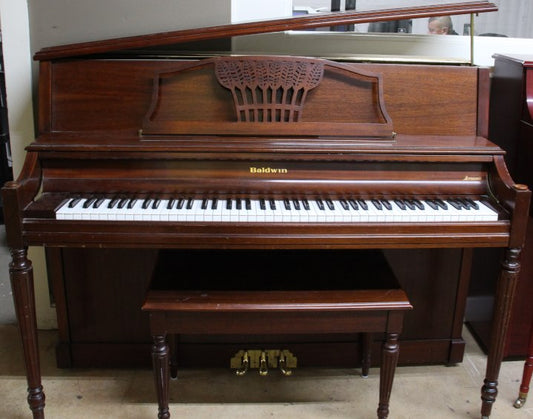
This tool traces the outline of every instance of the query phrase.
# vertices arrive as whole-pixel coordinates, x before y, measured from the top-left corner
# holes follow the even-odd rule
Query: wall
[[[0,0],[0,14],[2,18],[2,35],[8,111],[8,119],[13,165],[13,171],[15,178],[20,171],[25,152],[23,148],[34,139],[30,48],[27,6],[25,1]],[[55,310],[50,307],[49,296],[43,249],[30,248],[29,253],[34,269],[37,311],[39,319],[39,326],[45,328],[55,327]],[[7,276],[8,266],[1,266],[2,274]]]

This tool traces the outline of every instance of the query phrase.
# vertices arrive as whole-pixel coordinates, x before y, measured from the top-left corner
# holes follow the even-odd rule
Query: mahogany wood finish
[[[505,161],[514,180],[529,186],[533,185],[533,173],[531,169],[533,165],[533,56],[521,55],[506,55],[496,54],[495,59],[495,66],[492,79],[490,109],[490,138],[506,151]],[[505,342],[504,358],[525,358],[528,352],[529,332],[530,325],[533,320],[533,309],[531,303],[533,292],[533,224],[530,210],[529,221],[526,230],[526,240],[521,259],[522,265],[515,298],[512,303],[511,325]],[[484,261],[474,265],[471,295],[494,296],[495,284],[498,274],[498,265],[487,265],[485,261],[494,255],[494,250],[476,250],[476,258]],[[482,347],[487,348],[489,340],[490,317],[467,323]]]
[[[496,4],[485,1],[467,1],[462,3],[441,4],[417,7],[402,7],[377,11],[366,11],[362,12],[350,11],[288,18],[209,27],[199,29],[190,29],[144,36],[137,36],[53,47],[43,49],[36,54],[36,59],[43,61],[74,56],[98,54],[129,49],[168,45],[213,39],[262,33],[277,32],[286,30],[309,29],[334,25],[352,24],[435,16],[491,12],[497,10]]]
[[[10,271],[26,359],[30,406],[35,417],[43,417],[44,402],[37,349],[31,265],[25,254],[27,246],[47,246],[52,254],[78,248],[107,249],[278,249],[412,249],[498,247],[506,249],[499,280],[495,317],[482,396],[482,414],[488,417],[497,392],[497,380],[525,233],[530,196],[526,186],[516,184],[507,171],[502,150],[484,137],[486,122],[486,93],[487,71],[471,67],[346,64],[351,78],[358,72],[380,74],[384,100],[396,134],[384,140],[379,130],[366,132],[362,137],[334,131],[325,135],[297,135],[297,122],[288,122],[290,135],[274,135],[270,132],[197,134],[173,133],[148,138],[138,134],[154,97],[154,80],[157,72],[174,71],[184,76],[196,60],[122,59],[110,51],[294,28],[328,26],[358,22],[362,16],[352,12],[335,17],[307,17],[303,20],[287,20],[175,32],[46,49],[35,56],[40,60],[39,105],[39,138],[29,147],[21,176],[4,186],[3,194],[7,239],[13,258]],[[93,194],[109,197],[123,194],[169,196],[298,196],[415,197],[419,198],[461,196],[485,200],[499,212],[498,221],[463,223],[326,223],[304,224],[217,223],[68,221],[55,219],[55,209],[68,197]],[[482,11],[496,8],[488,2],[466,2],[461,5],[386,11],[364,16],[376,20]],[[200,98],[217,121],[234,122],[235,116],[221,103],[218,83],[185,83],[183,87],[187,97]],[[334,85],[332,73],[307,95],[305,111],[336,101],[323,86]],[[250,166],[281,168],[286,176],[251,171]],[[325,118],[335,122],[337,106],[322,108]],[[189,75],[216,80],[208,68],[204,73],[192,71]],[[356,117],[354,121],[361,126],[376,121]],[[391,353],[395,352],[396,337],[388,343]],[[86,55],[107,53],[105,60]],[[441,102],[434,103],[437,89]]]
[[[379,405],[377,411],[378,418],[387,418],[389,414],[389,403],[399,352],[398,336],[402,328],[404,312],[412,308],[406,294],[399,286],[386,261],[379,251],[366,251],[354,258],[341,256],[333,259],[334,264],[345,264],[354,272],[349,276],[342,270],[329,269],[325,266],[318,266],[309,273],[308,281],[300,288],[291,280],[299,269],[298,259],[294,268],[288,266],[281,271],[269,269],[257,273],[255,282],[226,271],[216,273],[222,281],[214,291],[206,287],[205,276],[199,275],[198,280],[189,280],[178,274],[183,264],[179,253],[168,251],[160,254],[146,299],[142,307],[150,316],[150,328],[154,343],[152,349],[153,367],[159,406],[158,419],[169,418],[169,347],[165,340],[167,335],[188,333],[204,335],[217,334],[235,334],[246,335],[287,333],[292,334],[343,333],[384,334],[380,375]],[[251,258],[256,262],[263,259],[262,255],[246,252],[242,256]],[[368,360],[370,345],[366,336],[364,358]],[[368,364],[363,364],[363,375],[368,374]],[[231,282],[228,289],[220,290],[224,285],[228,286],[227,282]],[[328,284],[323,278],[329,277]]]
[[[531,169],[533,162],[533,56],[496,54],[492,91],[490,124],[492,139],[507,151],[506,161],[512,175],[521,182],[528,185],[533,185],[533,175]],[[524,251],[522,255],[522,269],[517,282],[517,293],[511,304],[511,326],[505,342],[504,356],[519,357],[526,357],[518,398],[513,405],[518,408],[522,407],[526,400],[533,370],[533,309],[531,305],[531,297],[533,293],[533,232],[532,213],[530,209],[530,214]],[[473,327],[476,332],[481,331],[478,336],[484,340],[482,325],[474,324]]]
[[[117,367],[148,366],[147,349],[149,334],[148,321],[138,312],[155,260],[155,251],[147,249],[83,249],[67,248],[56,251],[49,247],[49,277],[54,279],[55,288],[54,293],[58,316],[61,320],[58,362],[61,367],[95,367],[110,366]],[[406,315],[401,340],[402,349],[399,362],[403,365],[444,363],[451,364],[462,361],[465,343],[462,337],[462,322],[469,275],[469,252],[458,249],[390,249],[385,252],[388,261],[414,306],[413,310]],[[359,344],[357,335],[337,335],[332,339],[316,335],[298,339],[294,336],[272,336],[266,344],[286,347],[297,355],[301,367],[312,366],[353,368],[359,367]],[[179,360],[182,367],[221,367],[246,341],[234,335],[225,340],[196,336],[181,336]],[[244,265],[238,251],[227,252],[219,251],[206,257],[183,249],[180,259],[186,260],[183,270],[193,275],[207,258],[220,267],[220,261],[240,267],[241,274],[256,275],[258,270],[251,264]],[[288,265],[299,259],[294,255],[264,250],[264,263],[283,262]],[[292,282],[299,285],[306,284],[308,273],[314,270],[305,261],[300,263],[301,273],[293,276]],[[314,253],[312,258],[327,266],[332,266],[332,251],[322,250]],[[338,354],[334,359],[322,355],[332,351]]]

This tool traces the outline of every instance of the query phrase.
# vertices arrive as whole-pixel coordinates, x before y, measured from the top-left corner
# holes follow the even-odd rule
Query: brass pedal
[[[264,376],[268,375],[270,369],[279,369],[284,376],[290,376],[297,365],[297,359],[289,350],[269,349],[265,350],[257,349],[251,349],[249,350],[239,350],[230,360],[230,368],[235,370],[235,374],[239,376],[245,375],[251,369],[258,369],[260,375]]]

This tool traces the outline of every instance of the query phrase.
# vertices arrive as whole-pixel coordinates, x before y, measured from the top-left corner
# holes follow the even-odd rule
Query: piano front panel
[[[157,72],[180,69],[195,62],[190,60],[88,60],[79,59],[49,63],[49,71],[43,72],[40,78],[40,110],[40,133],[84,133],[99,132],[108,135],[114,132],[135,139],[144,116],[148,110],[152,99],[154,78]],[[347,63],[349,67],[382,74],[384,99],[389,114],[394,123],[394,130],[402,134],[419,135],[475,135],[478,121],[477,96],[479,68],[438,65],[414,65]],[[231,101],[222,87],[217,84],[214,74],[209,74],[199,83],[183,83],[187,99],[179,110],[186,113],[193,107],[201,110],[205,118],[228,120],[236,119]],[[335,95],[320,95],[321,106],[310,110],[313,114],[332,121],[338,120],[339,103]]]

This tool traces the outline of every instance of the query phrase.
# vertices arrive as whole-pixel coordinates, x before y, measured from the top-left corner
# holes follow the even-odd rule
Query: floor
[[[378,370],[372,367],[369,378],[361,378],[356,369],[316,369],[296,370],[292,376],[285,377],[273,370],[263,378],[253,371],[242,377],[237,377],[229,370],[182,370],[177,381],[171,382],[171,417],[202,419],[275,418],[330,418],[375,418],[377,405]],[[41,331],[39,335],[44,388],[46,395],[46,418],[115,418],[140,419],[156,417],[157,405],[151,370],[59,369],[55,367],[54,352],[56,331]],[[463,363],[453,366],[429,366],[401,367],[397,369],[391,401],[391,419],[410,419],[479,418],[480,399],[479,392],[483,377],[486,358],[465,328],[464,336],[467,341],[467,348]],[[15,325],[0,325],[0,418],[14,419],[31,417],[25,398],[26,387],[19,335]],[[493,408],[491,418],[533,418],[533,400],[529,400],[521,410],[512,406],[517,394],[524,361],[505,361],[501,369],[498,399]]]

